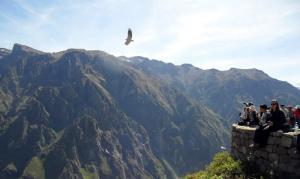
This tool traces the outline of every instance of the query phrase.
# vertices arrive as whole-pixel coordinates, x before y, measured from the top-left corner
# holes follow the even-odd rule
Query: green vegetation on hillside
[[[23,173],[23,176],[26,176],[40,179],[44,179],[45,177],[45,171],[43,165],[43,161],[37,157],[33,157],[25,169]]]
[[[107,175],[110,175],[112,172],[110,167],[108,163],[106,158],[102,157],[100,157],[101,159],[101,163],[100,167],[103,173]]]
[[[256,179],[273,178],[267,173],[263,174],[263,176],[257,172],[257,171],[250,163],[246,163],[233,159],[229,152],[224,152],[216,153],[212,161],[204,170],[185,176],[184,179]]]
[[[212,162],[202,171],[192,174],[186,176],[185,179],[214,179],[233,178],[246,178],[244,174],[243,173],[242,166],[240,161],[235,161],[228,152],[220,152],[215,155]]]
[[[83,176],[84,179],[98,179],[99,177],[97,172],[95,171],[96,172],[91,172],[83,168],[80,168],[80,172]]]
[[[264,179],[262,178],[264,177],[255,175],[257,173],[255,172],[251,173],[247,172],[249,170],[248,166],[247,166],[243,164],[239,161],[234,160],[228,152],[220,152],[215,155],[212,162],[203,170],[189,175],[185,176],[185,179],[230,179],[234,178],[239,179],[252,179],[257,178]]]

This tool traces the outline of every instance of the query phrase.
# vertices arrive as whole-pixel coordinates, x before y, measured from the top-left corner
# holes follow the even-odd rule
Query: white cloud
[[[247,42],[248,43],[270,43],[280,37],[286,35],[296,28],[294,27],[285,26],[285,17],[289,15],[295,11],[295,9],[289,9],[290,6],[285,7],[280,6],[274,9],[266,10],[269,4],[265,4],[266,8],[256,11],[256,4],[245,3],[247,4],[247,9],[243,8],[236,11],[236,7],[208,9],[204,11],[189,11],[186,13],[175,17],[176,19],[170,25],[167,21],[166,23],[169,28],[161,30],[169,30],[169,33],[173,33],[173,41],[166,45],[167,46],[155,55],[165,58],[176,58],[181,53],[188,51],[189,48],[196,45],[209,43],[213,42],[218,43],[222,42],[232,46],[233,48],[241,43]],[[278,8],[280,7],[280,13],[278,13]]]
[[[297,49],[299,38],[300,24],[298,20],[300,15],[300,3],[295,1],[267,0],[263,1],[257,0],[239,1],[233,0],[224,1],[214,0],[163,0],[140,1],[134,0],[106,0],[102,1],[96,0],[85,1],[81,0],[66,0],[39,7],[33,5],[30,1],[20,0],[13,0],[27,13],[26,17],[21,17],[0,11],[0,21],[3,17],[7,24],[0,25],[0,38],[3,39],[0,45],[7,45],[7,41],[23,43],[45,51],[55,51],[73,48],[100,49],[116,55],[136,56],[137,55],[164,60],[178,64],[190,63],[202,68],[208,68],[227,69],[231,67],[242,68],[255,67],[279,76],[284,75],[288,77],[280,68],[300,65],[296,60],[300,55],[297,51],[289,53],[275,49],[281,47]],[[133,28],[135,42],[127,46],[123,45],[128,26]],[[295,45],[284,46],[281,41],[286,38],[295,38]],[[273,65],[272,60],[279,61]],[[278,47],[270,48],[277,43]],[[251,66],[246,62],[252,61]],[[292,79],[294,84],[297,79]]]

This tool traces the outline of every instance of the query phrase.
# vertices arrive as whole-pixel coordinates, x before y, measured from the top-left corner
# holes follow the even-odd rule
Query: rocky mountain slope
[[[7,50],[1,54],[0,67],[0,178],[34,177],[39,178],[150,178],[175,178],[203,167],[219,149],[221,145],[227,145],[229,139],[228,130],[223,126],[222,119],[205,105],[184,93],[176,86],[172,85],[146,73],[141,68],[136,68],[134,64],[100,51],[89,51],[72,49],[56,53],[45,53],[16,43],[11,52]]]
[[[78,49],[71,49],[56,53],[45,53],[17,43],[12,50],[0,49],[0,178],[36,177],[41,178],[176,178],[190,172],[199,170],[210,161],[213,155],[220,150],[220,146],[229,146],[229,126],[237,119],[237,115],[242,106],[242,102],[252,101],[257,104],[269,102],[274,98],[285,104],[294,104],[300,101],[300,91],[289,84],[272,78],[263,72],[255,69],[242,70],[238,69],[231,69],[227,71],[209,70],[203,70],[187,64],[177,66],[141,57],[116,57],[101,51],[89,51]]]
[[[297,88],[286,82],[280,81],[270,77],[262,71],[255,69],[237,69],[233,68],[226,71],[221,71],[213,69],[207,70],[203,70],[195,67],[189,64],[184,64],[180,66],[176,66],[172,64],[167,64],[156,60],[152,60],[142,57],[135,57],[129,58],[121,57],[134,64],[135,68],[141,69],[146,74],[171,85],[174,86],[186,95],[209,107],[223,118],[225,122],[229,122],[230,125],[237,120],[238,114],[243,106],[243,102],[253,102],[258,106],[263,103],[270,105],[271,99],[277,99],[281,104],[290,105],[296,105],[300,100],[300,92]]]

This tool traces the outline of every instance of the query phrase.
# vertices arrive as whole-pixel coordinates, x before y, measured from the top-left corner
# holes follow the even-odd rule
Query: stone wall
[[[232,141],[231,152],[234,158],[241,160],[243,162],[247,162],[257,169],[260,173],[264,174],[267,172],[271,174],[280,178],[284,178],[288,179],[292,178],[300,178],[300,154],[296,152],[297,135],[300,134],[300,131],[294,132],[285,133],[281,132],[272,132],[269,137],[267,146],[263,148],[256,147],[252,145],[253,141],[254,134],[256,129],[252,127],[244,126],[240,126],[235,123],[232,127]]]

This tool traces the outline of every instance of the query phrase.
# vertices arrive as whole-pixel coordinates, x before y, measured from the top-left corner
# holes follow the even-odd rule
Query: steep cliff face
[[[202,70],[190,65],[177,66],[140,57],[127,58],[123,57],[115,57],[104,52],[72,49],[56,53],[46,53],[22,45],[16,44],[12,50],[0,49],[0,155],[0,178],[17,178],[21,176],[33,176],[39,178],[82,178],[86,177],[115,178],[174,178],[202,168],[221,147],[229,144],[229,126],[240,109],[240,103],[249,100],[259,103],[275,98],[286,104],[300,100],[300,91],[288,84],[271,78],[262,72],[254,69],[250,70],[243,70],[233,69],[223,72],[215,70]]]
[[[7,52],[0,61],[0,155],[0,178],[16,178],[22,176],[32,176],[40,178],[83,178],[88,176],[104,178],[173,178],[204,166],[210,159],[213,154],[218,151],[220,146],[227,144],[229,136],[221,121],[220,117],[199,102],[184,94],[174,86],[163,82],[143,72],[132,64],[100,51],[89,51],[72,49],[57,53],[46,53],[24,46],[16,44],[11,52]]]
[[[234,125],[232,127],[232,143],[231,152],[234,158],[242,161],[253,167],[249,170],[258,171],[262,176],[267,175],[271,176],[274,178],[295,178],[295,179],[300,177],[300,173],[299,169],[300,165],[300,155],[296,148],[297,136],[300,135],[300,131],[286,133],[278,132],[272,132],[269,137],[267,146],[263,148],[256,148],[250,147],[253,143],[253,139],[255,131],[255,128],[251,127]]]

